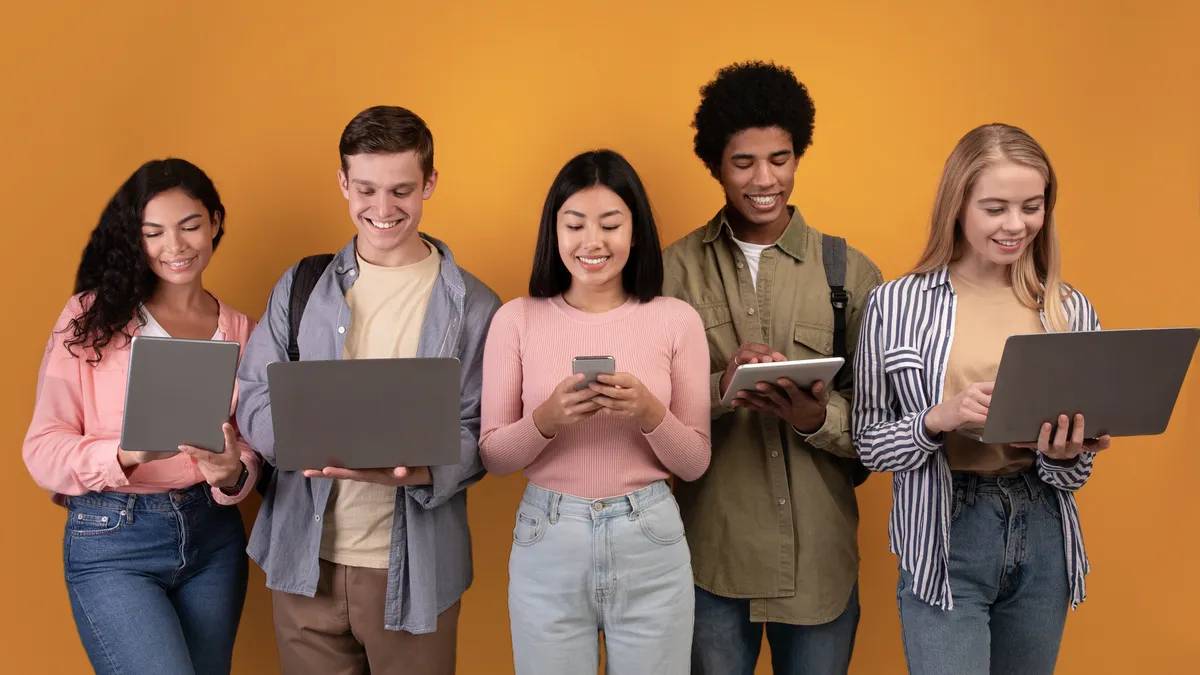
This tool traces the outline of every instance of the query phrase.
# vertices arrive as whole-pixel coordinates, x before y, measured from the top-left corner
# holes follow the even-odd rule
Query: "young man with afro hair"
[[[697,675],[753,675],[765,629],[776,675],[846,673],[859,618],[856,486],[867,478],[851,440],[852,360],[862,314],[869,292],[883,281],[879,269],[860,252],[810,226],[790,201],[798,162],[812,141],[815,107],[807,91],[788,68],[758,61],[727,66],[703,87],[693,123],[695,152],[724,191],[724,204],[707,224],[666,248],[666,293],[689,302],[702,316],[711,352],[712,458],[709,470],[697,482],[676,482],[677,497],[685,523],[697,587],[692,672]],[[721,402],[735,370],[741,364],[837,356],[847,360],[833,381],[802,389],[787,379],[739,393],[731,408]]]

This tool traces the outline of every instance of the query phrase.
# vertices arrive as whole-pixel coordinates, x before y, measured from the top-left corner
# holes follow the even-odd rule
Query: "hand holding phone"
[[[584,374],[584,379],[575,385],[575,389],[579,391],[587,388],[591,382],[597,382],[600,374],[615,375],[615,359],[611,356],[580,356],[572,359],[572,370],[574,374]]]

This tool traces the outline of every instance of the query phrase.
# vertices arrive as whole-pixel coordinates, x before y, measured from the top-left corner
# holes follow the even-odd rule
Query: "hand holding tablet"
[[[782,354],[763,345],[750,343],[739,348],[732,357],[722,380],[722,403],[728,407],[740,407],[774,414],[788,422],[799,432],[814,433],[825,421],[825,411],[829,398],[829,383],[844,364],[844,359],[838,357],[803,360],[788,360]]]

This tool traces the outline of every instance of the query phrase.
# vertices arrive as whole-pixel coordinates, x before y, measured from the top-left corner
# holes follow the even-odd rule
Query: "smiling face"
[[[598,186],[579,190],[564,202],[557,215],[557,235],[560,258],[572,276],[572,286],[581,285],[593,290],[611,290],[622,286],[622,272],[629,259],[630,251],[633,244],[631,211],[622,199],[608,187]]]
[[[797,160],[790,135],[780,127],[746,129],[733,135],[726,144],[720,170],[720,181],[725,192],[727,216],[735,216],[751,228],[785,224],[790,217],[786,206],[793,190]]]
[[[989,166],[980,173],[965,202],[959,220],[963,238],[966,242],[963,258],[980,267],[1006,267],[1016,262],[1033,243],[1045,222],[1046,180],[1036,168],[1003,160]]]
[[[150,268],[157,277],[165,283],[184,285],[197,284],[213,253],[213,240],[221,229],[220,217],[211,217],[204,204],[179,188],[160,193],[151,199],[144,208],[141,228],[144,251]]]
[[[427,249],[417,235],[423,209],[423,202],[432,196],[437,180],[436,170],[426,179],[416,150],[393,154],[357,154],[346,157],[346,170],[338,172],[339,182],[359,234],[357,244],[359,254],[367,261],[377,265],[397,266],[422,258]]]

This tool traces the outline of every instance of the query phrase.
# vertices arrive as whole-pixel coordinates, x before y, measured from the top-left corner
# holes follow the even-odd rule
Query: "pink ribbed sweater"
[[[627,494],[673,474],[688,482],[702,475],[710,460],[709,350],[700,317],[687,303],[663,296],[645,304],[634,299],[606,313],[587,313],[569,306],[560,296],[548,300],[522,297],[505,304],[496,314],[487,339],[484,357],[480,454],[487,471],[501,476],[523,469],[528,480],[543,488],[586,498],[598,498]],[[533,422],[532,413],[571,372],[574,356],[614,356],[617,371],[631,373],[668,408],[664,420],[652,433],[644,434],[636,421],[599,414],[559,431],[553,440],[544,438]]]

